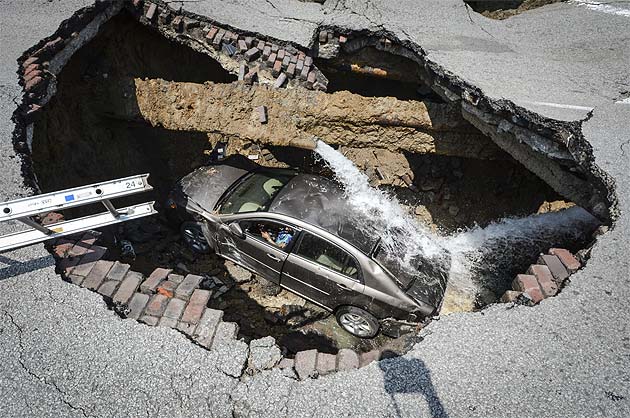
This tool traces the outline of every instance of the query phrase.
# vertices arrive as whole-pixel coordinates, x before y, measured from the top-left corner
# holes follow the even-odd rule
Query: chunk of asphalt
[[[282,354],[280,348],[277,346],[273,337],[269,336],[263,338],[250,341],[250,346],[248,362],[248,369],[251,373],[255,373],[272,368],[278,364],[282,358]]]
[[[317,375],[316,365],[317,357],[317,349],[310,349],[312,350],[301,351],[296,353],[294,367],[299,379],[303,380],[310,377],[316,377]]]

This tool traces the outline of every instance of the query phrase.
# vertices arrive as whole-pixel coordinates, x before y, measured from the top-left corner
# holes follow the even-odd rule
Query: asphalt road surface
[[[630,100],[630,29],[629,2],[619,1],[604,6],[583,0],[546,6],[503,21],[493,21],[475,13],[458,0],[411,1],[328,1],[324,6],[290,0],[238,1],[209,0],[183,3],[185,9],[240,28],[307,45],[320,25],[334,25],[350,29],[386,30],[423,48],[430,60],[482,90],[490,98],[507,100],[541,115],[567,121],[583,121],[583,134],[592,147],[594,163],[609,176],[615,187],[618,216],[611,231],[598,239],[587,267],[572,276],[570,285],[559,295],[533,308],[497,304],[479,313],[453,314],[433,323],[422,332],[424,338],[406,356],[374,363],[359,370],[300,382],[283,376],[276,370],[238,381],[217,370],[215,354],[190,343],[184,336],[170,329],[148,327],[131,320],[122,320],[106,307],[100,296],[62,281],[55,273],[52,258],[40,245],[0,255],[0,417],[89,416],[187,416],[446,417],[630,417],[630,215]],[[90,2],[75,0],[0,0],[0,196],[4,201],[31,193],[22,183],[20,163],[11,143],[14,127],[11,117],[22,96],[16,73],[18,56],[40,39],[53,33],[63,19]]]

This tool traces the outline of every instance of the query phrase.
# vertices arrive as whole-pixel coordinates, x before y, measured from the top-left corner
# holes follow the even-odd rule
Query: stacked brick
[[[183,34],[206,46],[216,54],[222,55],[239,62],[239,79],[251,84],[258,78],[259,72],[263,69],[270,71],[275,80],[274,87],[279,88],[286,86],[290,81],[294,85],[298,85],[311,89],[326,90],[328,80],[315,66],[312,57],[290,45],[282,45],[246,34],[241,33],[231,28],[213,24],[203,23],[189,16],[180,15],[167,5],[148,2],[134,2],[132,7],[140,16],[140,22]]]
[[[512,284],[513,290],[506,291],[502,297],[500,302],[516,302],[530,304],[536,304],[548,297],[555,296],[564,284],[571,274],[578,270],[581,266],[580,262],[567,249],[551,248],[547,254],[541,254],[536,264],[531,264],[526,273],[517,275]]]
[[[217,366],[226,373],[236,377],[241,376],[245,369],[251,374],[276,367],[296,374],[300,379],[322,376],[341,370],[347,370],[359,368],[381,357],[379,349],[358,355],[354,350],[342,349],[336,355],[310,350],[297,353],[295,359],[283,358],[280,350],[271,336],[251,341],[251,348],[245,343],[237,339],[238,327],[236,323],[222,321],[223,311],[207,308],[208,302],[215,292],[222,292],[222,285],[209,290],[199,288],[204,277],[191,274],[185,276],[174,274],[171,269],[157,268],[147,277],[130,269],[130,265],[116,261],[102,260],[108,248],[97,245],[98,233],[89,232],[79,237],[59,239],[52,247],[59,271],[67,280],[77,285],[99,293],[114,305],[114,309],[124,317],[137,320],[147,325],[173,328],[185,334],[198,344],[216,353],[218,357]]]

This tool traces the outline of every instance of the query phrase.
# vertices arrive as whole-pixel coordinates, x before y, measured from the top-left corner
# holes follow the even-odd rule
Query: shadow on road
[[[431,373],[422,360],[416,358],[408,359],[404,357],[397,357],[396,353],[386,350],[380,356],[380,360],[396,357],[396,359],[391,361],[379,361],[379,366],[383,372],[385,389],[390,396],[395,408],[395,416],[399,418],[403,417],[395,395],[400,394],[417,393],[422,395],[425,399],[429,407],[432,418],[448,418],[448,414],[444,408],[432,382]]]
[[[0,255],[0,281],[6,279],[22,274],[32,272],[47,267],[54,266],[55,262],[52,256],[45,256],[26,261],[20,261],[12,259],[6,256]]]

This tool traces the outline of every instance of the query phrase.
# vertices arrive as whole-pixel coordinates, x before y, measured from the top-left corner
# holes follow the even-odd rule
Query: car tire
[[[344,330],[357,337],[362,338],[373,338],[379,333],[379,322],[374,316],[364,309],[352,306],[343,306],[338,308],[335,314],[337,322]]]
[[[180,234],[187,247],[197,254],[206,254],[211,252],[211,247],[203,233],[202,225],[197,222],[183,222],[180,227]]]

